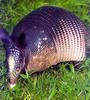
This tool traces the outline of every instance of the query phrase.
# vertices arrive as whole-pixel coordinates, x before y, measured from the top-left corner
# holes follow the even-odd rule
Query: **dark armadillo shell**
[[[85,40],[86,52],[86,57],[88,58],[89,57],[90,59],[90,28],[88,26],[87,29],[87,34],[85,34]]]
[[[27,67],[29,70],[36,71],[45,69],[49,66],[54,65],[60,62],[67,61],[83,61],[85,58],[85,32],[86,34],[85,28],[83,24],[79,19],[78,17],[77,17],[73,14],[61,8],[56,7],[46,6],[47,7],[42,7],[32,12],[26,16],[18,23],[14,29],[12,36],[11,36],[16,45],[21,49],[23,49],[25,53],[27,63]]]

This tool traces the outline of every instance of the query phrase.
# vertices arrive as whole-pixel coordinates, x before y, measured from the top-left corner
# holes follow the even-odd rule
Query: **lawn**
[[[49,69],[44,71],[43,73],[39,73],[39,75],[33,75],[31,78],[31,74],[28,72],[21,74],[18,80],[17,85],[15,88],[11,89],[8,88],[7,81],[7,67],[5,64],[5,51],[2,45],[2,43],[0,40],[0,100],[90,100],[90,58],[87,58],[82,64],[80,68],[76,71],[75,72],[74,65],[71,63],[67,63],[59,64],[58,67],[60,67],[56,70],[52,68]],[[89,13],[90,7],[90,0],[0,0],[0,26],[3,26],[11,35],[14,26],[19,22],[21,18],[29,13],[35,9],[42,6],[49,5],[53,5],[58,7],[62,7],[72,12],[80,18],[87,26],[88,28],[90,25],[90,11]],[[68,64],[69,68],[65,68]]]

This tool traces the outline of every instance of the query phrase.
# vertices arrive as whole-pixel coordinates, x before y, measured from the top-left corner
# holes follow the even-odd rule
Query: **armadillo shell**
[[[86,52],[86,57],[88,58],[89,57],[90,59],[90,28],[88,26],[87,29],[87,34],[85,34],[85,40]]]
[[[82,22],[80,21],[78,17],[77,17],[73,14],[72,13],[61,8],[56,7],[46,6],[47,7],[42,7],[32,12],[23,18],[15,27],[11,37],[12,39],[15,43],[20,49],[24,50],[26,58],[27,58],[27,66],[28,70],[36,71],[45,69],[49,66],[54,65],[60,62],[65,61],[83,61],[85,58],[85,35],[86,31],[84,26]]]

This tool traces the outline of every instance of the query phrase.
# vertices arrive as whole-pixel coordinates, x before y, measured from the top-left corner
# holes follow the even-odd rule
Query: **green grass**
[[[3,62],[5,59],[5,53],[2,46],[1,47],[2,43],[0,42],[1,46],[0,44],[0,100],[90,100],[90,59],[87,59],[82,65],[80,69],[81,70],[75,71],[74,68],[73,63],[69,64],[70,70],[66,69],[66,67],[64,67],[68,64],[61,64],[59,65],[60,67],[57,71],[52,69],[49,69],[45,71],[41,74],[36,77],[33,77],[33,79],[27,71],[26,74],[21,74],[19,79],[18,80],[17,85],[14,89],[10,90],[8,88],[7,81],[7,77],[6,72],[7,68]],[[88,15],[90,7],[89,8],[90,0],[0,0],[0,26],[2,26],[8,30],[11,34],[13,28],[18,21],[20,21],[21,18],[26,15],[33,10],[41,6],[48,5],[53,5],[67,9],[74,13],[89,26],[90,26],[90,16]]]

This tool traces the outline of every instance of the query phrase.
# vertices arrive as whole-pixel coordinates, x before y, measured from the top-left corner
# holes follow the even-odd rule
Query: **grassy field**
[[[74,66],[72,63],[61,64],[57,65],[59,66],[59,69],[57,70],[52,69],[52,68],[45,71],[41,74],[35,77],[31,77],[30,73],[26,72],[25,74],[21,74],[19,80],[18,78],[17,86],[11,90],[9,88],[8,90],[7,79],[7,74],[6,76],[7,67],[4,62],[5,58],[5,51],[3,47],[2,48],[2,44],[0,41],[0,100],[90,100],[90,58],[86,59],[86,60],[82,65],[78,71],[75,71]],[[65,8],[66,9],[74,13],[78,16],[80,17],[80,19],[84,21],[87,26],[90,26],[90,17],[89,13],[90,7],[90,0],[0,0],[0,26],[2,26],[7,29],[10,34],[11,34],[12,30],[16,23],[18,23],[22,17],[26,15],[33,10],[39,7],[47,5],[52,5]],[[69,70],[65,67],[68,65],[69,66]]]

